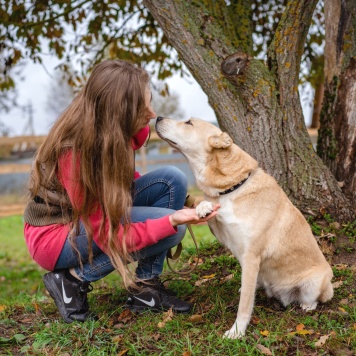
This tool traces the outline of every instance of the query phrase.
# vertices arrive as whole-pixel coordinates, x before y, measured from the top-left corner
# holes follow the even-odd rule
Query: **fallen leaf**
[[[188,320],[192,322],[193,323],[198,323],[203,321],[203,319],[202,315],[195,314],[195,315],[190,316]]]
[[[340,307],[338,307],[338,309],[342,314],[347,315],[348,315],[348,313],[344,308]]]
[[[252,316],[250,322],[250,323],[254,325],[258,325],[261,321],[258,317],[254,316]]]
[[[202,276],[203,279],[211,279],[215,277],[216,275],[217,274],[212,274],[210,275]]]
[[[195,286],[199,287],[200,286],[208,282],[210,280],[208,279],[202,279],[200,280],[199,280],[195,282]]]
[[[35,308],[36,316],[40,316],[41,314],[40,308],[39,307],[37,303],[35,302],[33,303]]]
[[[265,331],[260,331],[260,334],[264,336],[268,336],[269,335],[269,331],[267,330],[263,330]]]
[[[260,344],[258,344],[257,343],[256,348],[262,352],[262,354],[267,355],[272,355],[272,352],[266,347]]]
[[[343,285],[343,281],[336,281],[338,282],[334,282],[332,285],[334,288],[338,288]]]
[[[173,312],[171,307],[167,312],[163,313],[163,320],[156,325],[160,328],[163,328],[165,326],[166,322],[171,321],[173,318]]]
[[[332,267],[336,268],[338,270],[344,270],[348,268],[348,265],[344,264],[337,264]]]
[[[193,354],[189,351],[184,351],[182,355],[183,356],[190,356]]]
[[[321,336],[317,342],[314,343],[315,347],[320,347],[324,345],[327,340],[330,336],[332,334],[327,334],[329,335],[325,335]]]
[[[6,308],[6,306],[4,305],[0,305],[0,312],[4,311]]]
[[[346,305],[348,304],[348,298],[347,298],[340,300],[339,304]]]
[[[122,356],[126,354],[129,350],[130,349],[126,349],[121,351],[120,351],[117,356]]]
[[[29,317],[19,320],[20,323],[32,323],[33,322],[33,318],[27,318]]]
[[[303,325],[305,324],[299,324],[296,326],[296,330],[298,331],[303,330],[305,326]]]
[[[202,264],[203,264],[203,260],[201,258],[197,258],[196,256],[192,257],[191,257],[188,262],[191,265],[198,265],[198,266]]]
[[[231,280],[234,276],[234,274],[229,274],[231,275],[226,276],[220,280],[220,282],[221,284],[227,282],[225,281]]]
[[[155,333],[152,337],[155,341],[159,341],[157,340],[161,339],[161,336],[158,332],[156,335]]]
[[[112,338],[112,342],[116,343],[120,343],[124,338],[124,335],[116,335]]]
[[[305,325],[303,324],[298,324],[296,327],[296,331],[288,333],[290,334],[288,335],[296,335],[294,334],[303,335],[307,335],[314,334],[314,330],[308,330],[304,329]]]
[[[130,309],[126,309],[119,315],[118,320],[119,321],[123,322],[121,323],[126,323],[130,320],[132,319],[133,315],[133,314]]]
[[[307,335],[314,334],[314,330],[308,330],[305,329],[301,330],[294,332],[299,335]]]

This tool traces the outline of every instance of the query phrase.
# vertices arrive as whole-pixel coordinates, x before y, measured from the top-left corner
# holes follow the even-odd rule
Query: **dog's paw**
[[[304,311],[308,311],[315,310],[317,306],[318,302],[316,301],[313,302],[308,304],[306,303],[301,303],[300,306]]]
[[[234,325],[232,328],[224,333],[224,338],[235,339],[239,339],[243,337],[244,335],[244,333],[240,332]]]
[[[207,216],[212,213],[214,208],[214,204],[212,202],[204,201],[203,201],[199,203],[199,204],[196,208],[196,212],[199,217],[199,218],[203,218]]]

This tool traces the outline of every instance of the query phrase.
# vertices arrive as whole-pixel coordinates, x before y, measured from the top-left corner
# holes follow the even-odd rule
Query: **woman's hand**
[[[205,217],[201,218],[197,215],[196,210],[195,208],[189,209],[187,208],[179,210],[175,212],[169,216],[169,219],[173,227],[174,226],[185,224],[197,224],[203,222],[205,222],[212,218],[216,216],[218,212],[216,211],[220,208],[220,204],[215,204],[213,210],[214,211]]]

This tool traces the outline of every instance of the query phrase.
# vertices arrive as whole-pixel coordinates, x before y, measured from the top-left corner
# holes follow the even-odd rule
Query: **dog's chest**
[[[234,210],[233,205],[229,202],[224,201],[220,204],[222,205],[216,217],[208,221],[209,225],[218,241],[228,248],[239,261],[243,255],[250,244],[250,238],[249,233],[250,229],[247,225],[246,220],[239,218]]]

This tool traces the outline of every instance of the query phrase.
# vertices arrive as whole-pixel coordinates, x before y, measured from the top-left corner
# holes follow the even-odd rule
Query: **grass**
[[[193,315],[175,315],[147,313],[136,315],[123,308],[127,295],[117,274],[112,274],[94,284],[94,291],[88,295],[91,308],[101,318],[95,322],[66,324],[61,320],[53,302],[46,292],[42,282],[43,270],[34,263],[28,254],[23,237],[22,219],[19,215],[0,219],[0,355],[213,355],[354,355],[356,351],[356,296],[355,267],[339,264],[334,265],[335,296],[330,302],[318,306],[315,311],[304,313],[296,304],[284,309],[277,300],[267,298],[263,291],[257,291],[253,315],[245,337],[240,340],[223,339],[222,335],[234,322],[238,306],[241,271],[237,262],[231,254],[215,241],[206,225],[196,226],[194,230],[200,245],[200,265],[190,275],[180,276],[166,269],[163,276],[170,288],[181,297],[195,304]],[[318,232],[319,243],[327,238],[330,245],[339,239],[338,233],[342,231],[349,241],[355,238],[355,225],[349,224],[336,231],[332,221],[326,221],[326,226],[312,220],[313,230]],[[184,240],[184,253],[176,268],[186,268],[195,252],[193,243],[188,236]],[[339,251],[347,253],[347,248]]]

